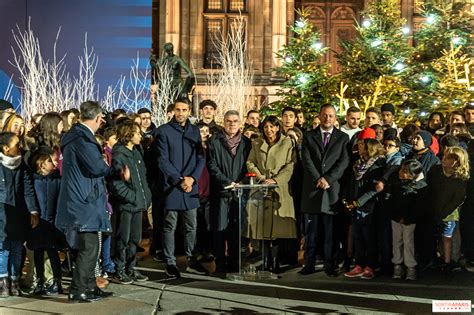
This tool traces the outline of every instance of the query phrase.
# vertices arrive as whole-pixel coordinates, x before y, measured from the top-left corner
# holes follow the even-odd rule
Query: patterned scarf
[[[241,141],[241,135],[240,130],[235,136],[231,137],[224,133],[226,138],[226,141],[233,156],[237,155],[236,154],[237,148]]]
[[[367,162],[365,161],[361,158],[357,160],[354,164],[353,169],[355,176],[356,180],[360,180],[366,172],[379,158],[379,156],[375,156],[377,157],[370,158]]]

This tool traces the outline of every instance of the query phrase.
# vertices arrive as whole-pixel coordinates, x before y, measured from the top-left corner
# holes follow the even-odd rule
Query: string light
[[[371,24],[370,20],[365,20],[362,22],[362,26],[366,28],[370,27],[371,25]]]
[[[284,58],[286,59],[284,59],[286,63],[291,63],[293,61],[292,57],[288,56],[286,57]]]
[[[311,47],[312,48],[315,50],[320,50],[323,46],[324,45],[320,42],[316,42],[312,44]]]
[[[402,63],[397,63],[396,65],[395,63],[394,69],[398,71],[400,71],[404,69],[405,67],[406,66]]]
[[[296,23],[296,27],[300,28],[304,28],[305,26],[305,21],[303,20],[298,20]]]
[[[309,78],[309,76],[308,75],[303,73],[304,74],[300,74],[297,79],[300,84],[303,85],[308,82]]]
[[[436,15],[432,14],[430,14],[429,16],[428,14],[426,21],[428,24],[432,24],[435,23],[436,19]]]
[[[378,39],[374,40],[371,44],[371,47],[376,47],[380,46],[383,42],[382,40]]]
[[[410,28],[407,26],[406,26],[402,28],[402,33],[406,35],[410,33]]]
[[[428,83],[431,79],[428,75],[425,75],[421,77],[420,80],[424,83]]]

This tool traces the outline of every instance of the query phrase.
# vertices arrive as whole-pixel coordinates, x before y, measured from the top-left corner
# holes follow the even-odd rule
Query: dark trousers
[[[306,233],[305,240],[305,248],[304,257],[305,265],[310,266],[314,266],[316,261],[318,235],[322,228],[324,235],[324,267],[328,270],[334,268],[333,247],[333,228],[334,216],[328,214],[320,213],[318,214],[305,214],[305,229]]]
[[[366,224],[356,221],[353,224],[354,247],[355,249],[355,263],[363,268],[368,267],[375,268],[377,261],[377,246],[375,226],[371,224]]]
[[[230,202],[228,217],[228,224],[225,230],[218,231],[214,231],[213,239],[214,243],[214,249],[216,257],[216,264],[220,267],[225,266],[226,262],[226,240],[227,242],[228,262],[231,269],[238,269],[239,245],[239,220],[238,214],[239,208],[238,203],[235,199],[231,199]]]
[[[471,203],[465,203],[461,210],[459,224],[460,222],[460,228],[462,244],[462,251],[467,259],[472,262],[474,261],[474,229],[472,228],[474,225],[474,206],[471,200]]]
[[[204,198],[200,200],[200,206],[197,210],[197,221],[196,242],[195,246],[194,251],[199,254],[207,254],[211,252],[212,244],[212,232],[210,232],[209,211],[210,213],[210,202],[208,198]]]
[[[62,276],[60,259],[59,254],[57,249],[51,248],[42,249],[34,249],[34,260],[36,273],[37,277],[40,281],[44,281],[44,273],[45,269],[44,262],[44,252],[47,252],[53,273],[53,277],[59,280]]]
[[[378,255],[381,269],[385,274],[389,273],[393,270],[392,261],[392,231],[391,220],[386,211],[379,205],[374,214],[375,216],[376,225],[377,241]]]
[[[436,246],[437,231],[435,223],[424,218],[419,220],[416,225],[415,232],[415,248],[416,258],[418,265],[422,268],[431,262],[436,256],[435,250]]]
[[[164,211],[165,213],[164,205],[164,201],[160,198],[152,198],[152,216],[153,222],[152,239],[150,251],[152,255],[158,251],[163,250],[163,233]]]
[[[136,211],[132,212],[128,211],[120,211],[118,214],[118,221],[116,235],[115,263],[117,272],[124,271],[132,271],[136,263],[136,253],[141,238],[142,224],[142,211]]]
[[[78,234],[78,243],[77,256],[75,262],[75,267],[70,288],[70,293],[77,294],[85,293],[85,291],[92,290],[96,287],[95,269],[99,250],[99,241],[97,232],[82,232]]]

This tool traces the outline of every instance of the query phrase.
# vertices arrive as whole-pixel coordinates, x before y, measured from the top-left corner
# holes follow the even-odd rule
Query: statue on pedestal
[[[178,56],[174,54],[174,47],[172,43],[169,42],[164,44],[163,53],[163,57],[158,60],[152,49],[150,59],[150,63],[153,69],[159,71],[161,67],[167,66],[171,68],[170,79],[172,83],[172,88],[178,91],[178,98],[188,98],[188,95],[191,91],[194,85],[194,74],[185,62]],[[184,81],[183,83],[182,72],[183,70],[185,73]]]

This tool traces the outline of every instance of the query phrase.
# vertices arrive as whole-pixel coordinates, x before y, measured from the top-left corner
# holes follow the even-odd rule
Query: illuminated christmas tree
[[[472,96],[472,91],[469,91],[466,80],[469,70],[469,64],[472,60],[474,43],[474,37],[471,24],[472,13],[465,4],[448,2],[441,0],[432,0],[424,3],[422,10],[425,21],[414,35],[415,49],[411,63],[408,82],[412,90],[410,101],[416,105],[416,113],[423,117],[434,111],[449,111],[453,109],[462,107]]]
[[[347,40],[340,43],[342,50],[338,55],[338,61],[342,67],[342,71],[338,76],[341,81],[348,84],[347,97],[357,100],[372,98],[371,102],[364,101],[365,105],[378,106],[387,102],[399,105],[403,102],[408,89],[403,83],[404,75],[409,67],[408,62],[410,58],[412,49],[407,41],[410,30],[406,25],[406,21],[401,18],[399,2],[394,0],[374,0],[369,3],[367,8],[362,14],[362,22],[356,24],[357,37],[353,40]]]
[[[294,35],[284,47],[276,54],[282,60],[281,66],[275,69],[279,75],[286,79],[277,94],[281,97],[280,101],[272,105],[271,112],[278,114],[286,106],[303,109],[308,114],[319,112],[320,106],[330,100],[332,87],[334,81],[328,73],[329,66],[321,61],[323,57],[330,48],[324,47],[321,41],[319,32],[308,19],[309,12],[302,10],[298,10],[297,13],[299,17],[294,25],[290,26],[290,30]]]

